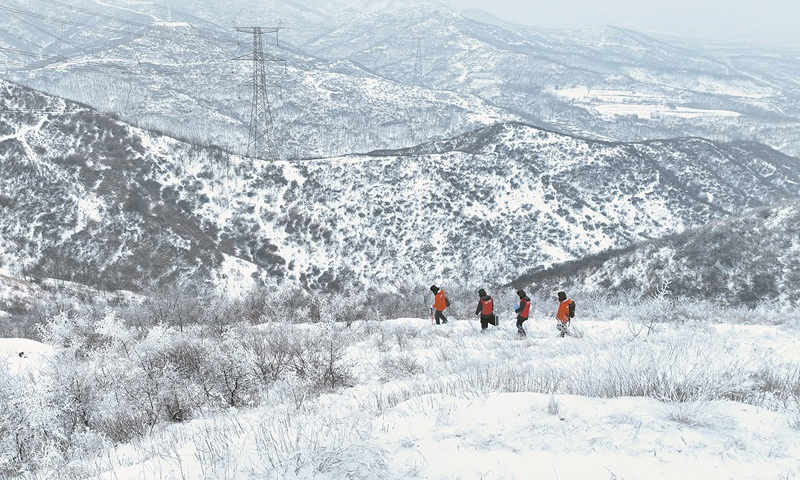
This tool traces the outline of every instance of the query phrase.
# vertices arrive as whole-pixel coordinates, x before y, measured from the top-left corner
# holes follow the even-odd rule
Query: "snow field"
[[[264,389],[258,405],[202,414],[183,424],[157,425],[149,434],[113,449],[76,459],[59,470],[60,478],[273,478],[277,479],[542,478],[789,478],[800,475],[800,430],[797,401],[800,396],[800,363],[792,346],[799,334],[795,325],[769,326],[660,323],[643,335],[625,321],[575,320],[576,337],[559,339],[552,319],[539,316],[526,322],[529,337],[519,340],[510,318],[481,335],[474,319],[452,318],[447,325],[431,326],[429,319],[372,320],[343,324],[266,324],[256,328],[263,332],[283,332],[289,342],[331,339],[330,348],[343,347],[340,368],[349,370],[349,386],[320,390],[307,389],[296,375],[285,375]]]
[[[571,100],[607,119],[622,116],[635,116],[639,118],[650,119],[665,117],[680,117],[689,119],[723,117],[741,117],[739,112],[729,110],[693,108],[675,105],[676,99],[664,95],[623,90],[592,89],[587,87],[570,88],[551,90],[555,96]],[[736,94],[748,98],[742,92]]]
[[[0,369],[12,375],[17,375],[29,372],[36,372],[41,368],[41,364],[51,356],[53,351],[52,347],[33,340],[21,338],[0,338]]]

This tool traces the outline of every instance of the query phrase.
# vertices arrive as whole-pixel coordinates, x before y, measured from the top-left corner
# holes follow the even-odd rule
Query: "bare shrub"
[[[317,388],[328,388],[332,389],[353,384],[352,366],[345,362],[345,350],[347,346],[346,336],[339,332],[334,324],[327,324],[323,332],[308,332],[303,336],[294,336],[292,344],[292,358],[291,363],[294,374]]]
[[[301,415],[279,415],[259,421],[254,430],[257,454],[262,465],[261,478],[307,477],[321,474],[331,478],[387,478],[386,452],[370,439],[371,426],[368,419],[356,413],[340,414],[323,410]]]
[[[241,341],[243,345],[252,355],[252,364],[256,375],[266,386],[282,378],[290,370],[292,358],[292,350],[289,344],[291,340],[289,334],[282,328],[272,328],[267,330],[245,331],[241,333]]]
[[[408,348],[410,345],[410,343],[420,335],[420,330],[416,328],[412,325],[402,325],[396,327],[392,332],[394,339],[398,346],[402,349]]]
[[[206,327],[207,332],[220,338],[224,338],[231,328],[246,320],[247,316],[242,304],[233,300],[217,296],[213,296],[205,300],[201,304],[201,313],[198,317],[199,322]]]
[[[253,288],[243,295],[241,301],[241,307],[244,318],[248,320],[252,324],[258,324],[269,320],[270,312],[268,309],[270,293],[264,288]]]
[[[385,381],[412,376],[420,373],[424,371],[424,367],[415,354],[404,352],[399,353],[383,355],[380,360],[381,374],[381,379]]]
[[[670,282],[665,279],[659,286],[653,294],[641,300],[633,307],[628,320],[629,331],[634,339],[643,334],[647,338],[653,333],[657,325],[676,319],[675,310],[675,306],[670,289]]]
[[[367,311],[376,313],[381,318],[394,319],[409,316],[414,316],[419,314],[419,309],[415,309],[414,306],[409,306],[409,300],[408,296],[387,292],[370,292],[367,296],[365,306]]]
[[[370,312],[367,299],[368,295],[364,290],[359,290],[347,295],[330,295],[316,298],[320,311],[320,321],[327,322],[344,322],[349,328],[355,321],[364,320],[369,316]]]
[[[264,297],[264,303],[263,307],[265,312],[269,312],[264,319],[268,322],[281,321],[286,321],[290,323],[311,322],[318,322],[320,319],[320,311],[318,305],[315,305],[313,297],[306,290],[286,283],[285,285],[269,287],[269,294]],[[275,318],[276,312],[281,312],[282,318]]]
[[[716,422],[720,421],[713,402],[701,400],[696,400],[685,402],[674,402],[666,404],[666,418],[671,421],[692,427],[705,426],[709,426]]]
[[[561,410],[560,404],[553,395],[550,395],[546,410],[549,415],[558,416]]]
[[[210,389],[205,393],[211,398],[223,399],[227,405],[233,407],[255,403],[257,392],[257,380],[255,363],[252,351],[248,351],[242,343],[234,336],[227,336],[222,342],[211,345],[206,350],[206,354],[202,364],[202,377],[209,379],[206,387]]]
[[[184,283],[175,283],[164,286],[153,285],[144,291],[146,299],[142,304],[140,309],[133,309],[132,316],[137,319],[140,325],[147,325],[151,326],[161,324],[176,326],[181,331],[187,326],[197,322],[202,312],[200,301],[196,293]]]

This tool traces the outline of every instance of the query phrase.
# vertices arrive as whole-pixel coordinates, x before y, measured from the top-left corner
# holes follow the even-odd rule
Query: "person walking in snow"
[[[570,335],[568,328],[571,316],[574,316],[574,302],[570,299],[568,299],[566,293],[563,291],[559,291],[557,295],[558,295],[559,306],[556,314],[557,324],[557,328],[560,333],[560,337],[564,337],[566,335]]]
[[[478,292],[479,296],[479,301],[476,310],[476,315],[480,315],[481,329],[483,332],[487,329],[489,324],[497,325],[496,318],[493,312],[493,298],[487,294],[485,290],[481,288]]]
[[[443,312],[449,306],[449,302],[445,295],[444,290],[439,288],[435,285],[431,285],[430,289],[434,295],[434,303],[432,307],[435,312],[435,318],[436,324],[445,324],[448,322]]]
[[[518,335],[525,338],[526,334],[523,324],[528,318],[530,310],[530,299],[522,289],[516,291],[519,297],[519,303],[514,310],[517,314],[517,320],[516,324],[518,331]]]

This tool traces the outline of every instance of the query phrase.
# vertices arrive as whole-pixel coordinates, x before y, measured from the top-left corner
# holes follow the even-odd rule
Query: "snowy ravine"
[[[335,324],[265,324],[254,328],[268,335],[282,332],[294,339],[316,334],[346,346],[342,364],[351,369],[352,385],[317,395],[304,395],[291,374],[274,383],[261,397],[261,406],[205,415],[181,425],[159,426],[146,438],[73,462],[59,470],[63,478],[222,478],[231,479],[270,478],[481,479],[736,478],[793,478],[800,474],[800,413],[797,409],[800,355],[794,346],[800,338],[797,321],[777,326],[695,323],[658,325],[646,336],[636,334],[635,320],[574,320],[573,338],[557,339],[553,321],[539,304],[528,325],[528,338],[518,341],[511,320],[480,334],[474,320],[453,317],[448,325],[434,326],[426,319],[355,322],[350,328]]]

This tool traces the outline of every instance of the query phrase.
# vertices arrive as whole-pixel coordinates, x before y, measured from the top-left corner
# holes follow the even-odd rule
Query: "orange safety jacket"
[[[439,289],[439,290],[435,295],[435,299],[433,307],[437,311],[443,311],[447,308],[445,294],[443,289]]]
[[[530,301],[524,300],[525,299],[520,299],[520,305],[521,309],[518,313],[519,316],[526,319],[529,317],[530,305],[531,307]]]
[[[483,315],[487,316],[492,314],[493,312],[493,300],[490,296],[489,300],[485,301],[481,299],[480,302],[482,306],[481,315]]]
[[[557,320],[562,321],[560,322],[566,323],[570,321],[569,314],[569,306],[574,302],[570,299],[567,299],[560,303],[556,316]]]

